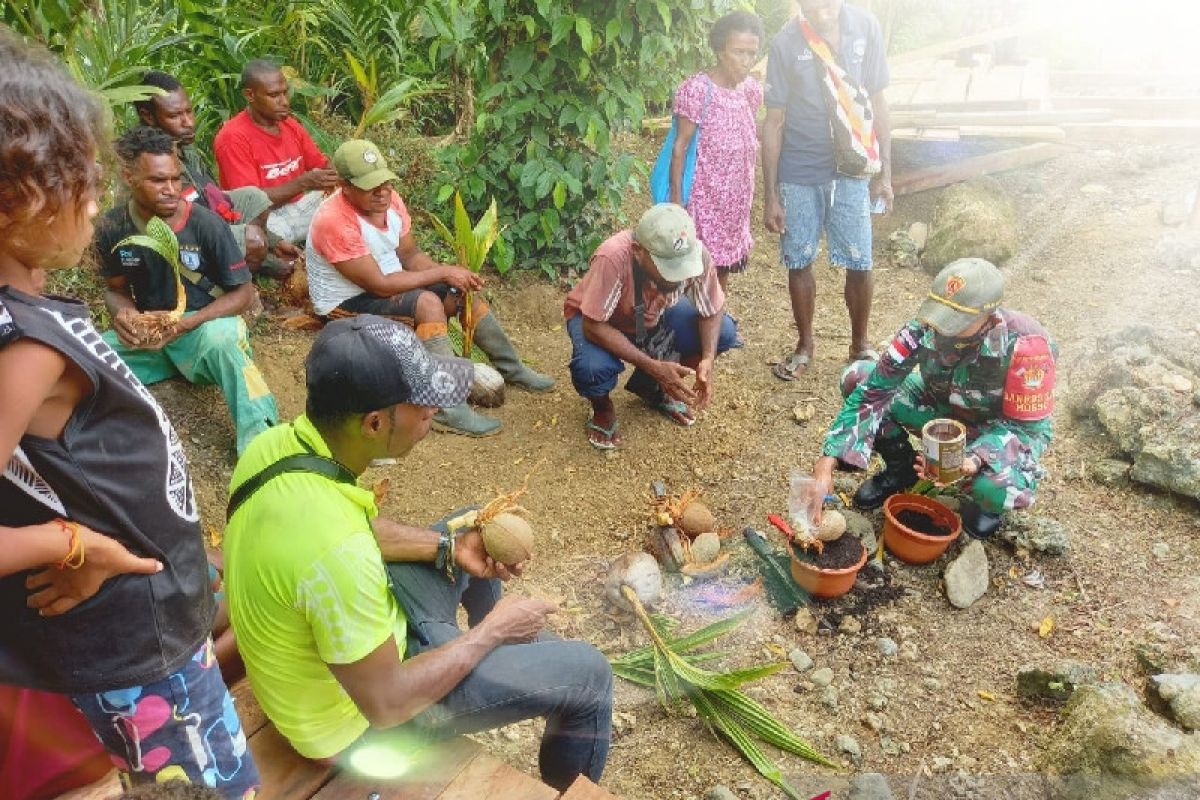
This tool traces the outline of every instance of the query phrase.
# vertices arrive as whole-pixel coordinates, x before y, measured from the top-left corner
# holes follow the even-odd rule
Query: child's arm
[[[153,573],[163,568],[156,559],[132,556],[119,542],[79,524],[76,546],[71,525],[51,522],[21,527],[0,526],[0,576],[27,569],[60,563],[74,550],[83,552],[64,570],[51,569],[31,577],[27,585],[47,588],[30,598],[31,607],[44,608],[44,613],[62,613],[93,594],[107,578],[126,572]],[[22,436],[28,433],[51,439],[58,438],[77,404],[91,389],[88,379],[53,348],[30,339],[20,339],[0,348],[0,424],[0,465],[8,465]]]

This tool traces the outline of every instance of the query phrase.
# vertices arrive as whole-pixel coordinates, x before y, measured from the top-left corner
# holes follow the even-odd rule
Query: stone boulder
[[[921,258],[922,265],[929,274],[935,275],[947,264],[959,258],[978,257],[999,265],[1008,260],[1016,251],[1019,240],[1016,211],[1012,202],[998,182],[990,178],[982,178],[952,186],[943,192],[935,207],[929,238]]]
[[[1016,690],[1018,696],[1026,699],[1047,700],[1062,702],[1069,700],[1075,690],[1081,686],[1097,682],[1099,675],[1097,669],[1090,665],[1072,661],[1064,661],[1046,668],[1030,665],[1020,668],[1016,677]]]
[[[1159,699],[1169,706],[1172,717],[1187,730],[1200,730],[1200,674],[1160,674],[1151,677],[1149,686]]]
[[[1122,454],[1133,461],[1129,476],[1133,481],[1200,500],[1200,386],[1200,335],[1156,331],[1145,326],[1133,326],[1104,337],[1065,370],[1068,377],[1067,407],[1074,416],[1096,419]]]
[[[1042,755],[1039,767],[1051,774],[1051,796],[1063,800],[1130,800],[1136,798],[1196,797],[1200,790],[1200,736],[1182,732],[1144,707],[1132,689],[1120,682],[1078,687],[1064,709],[1064,718]]]
[[[986,593],[989,583],[989,565],[983,544],[978,540],[971,540],[962,551],[947,567],[944,574],[945,589],[947,598],[954,607],[961,609],[969,608]]]
[[[997,535],[1002,540],[1016,548],[1020,548],[1049,555],[1062,555],[1070,549],[1069,533],[1064,525],[1056,519],[1026,511],[1015,511],[1006,515],[1002,526]]]

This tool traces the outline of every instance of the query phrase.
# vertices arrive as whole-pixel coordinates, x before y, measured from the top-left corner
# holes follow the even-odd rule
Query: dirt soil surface
[[[1073,547],[1064,557],[1030,555],[993,541],[986,545],[992,580],[987,594],[967,611],[951,608],[940,586],[941,571],[963,542],[933,565],[911,568],[886,559],[886,574],[863,583],[842,601],[813,603],[816,633],[802,630],[759,599],[749,623],[723,643],[729,667],[785,658],[796,647],[833,672],[833,695],[790,667],[749,687],[749,693],[845,768],[839,772],[772,751],[805,798],[831,788],[839,798],[854,771],[882,771],[900,798],[1041,798],[1036,761],[1056,721],[1056,709],[1018,700],[1013,679],[1020,665],[1072,658],[1095,664],[1106,676],[1142,685],[1133,648],[1146,640],[1176,654],[1200,641],[1200,545],[1195,504],[1137,489],[1104,487],[1088,478],[1088,464],[1113,453],[1095,429],[1061,412],[1036,510],[1068,525]],[[371,471],[364,481],[392,478],[384,513],[411,522],[431,521],[464,503],[486,501],[497,490],[511,491],[533,470],[525,498],[537,536],[536,558],[509,590],[561,600],[554,629],[618,655],[647,641],[637,624],[606,609],[600,584],[611,559],[644,543],[650,482],[663,479],[672,489],[700,488],[722,527],[738,531],[751,524],[781,544],[765,515],[785,512],[789,471],[809,468],[818,453],[824,429],[842,404],[836,383],[850,344],[840,276],[822,257],[818,263],[818,344],[813,364],[800,381],[786,384],[771,376],[770,365],[790,350],[795,339],[775,237],[764,232],[757,209],[750,272],[733,278],[729,305],[747,345],[718,359],[714,403],[693,428],[679,428],[624,391],[614,395],[625,439],[622,450],[608,454],[589,448],[583,432],[589,406],[572,392],[567,367],[570,349],[561,318],[562,288],[533,282],[490,283],[491,304],[530,363],[558,379],[558,388],[545,396],[513,391],[497,415],[505,423],[502,435],[482,440],[434,433],[398,466]],[[1189,151],[1124,147],[1076,152],[1049,163],[998,177],[1018,205],[1023,241],[1018,255],[1003,268],[1009,280],[1006,304],[1042,320],[1062,348],[1060,374],[1097,335],[1137,321],[1199,333],[1196,274],[1173,271],[1156,260],[1160,201],[1193,185],[1200,159]],[[668,717],[650,691],[617,681],[615,738],[603,784],[625,798],[698,798],[720,783],[742,799],[783,797],[693,717]],[[170,381],[155,387],[188,449],[206,522],[220,524],[232,464],[231,429],[217,390]],[[882,256],[888,233],[915,220],[929,221],[937,191],[901,198],[893,216],[877,219],[873,338],[882,343],[913,314],[930,281],[923,272],[888,268]],[[671,582],[663,609],[691,629],[726,614],[754,573],[749,549],[734,535],[730,568],[715,581]],[[254,351],[286,417],[303,411],[303,360],[313,337],[266,321],[258,325]],[[539,721],[480,735],[488,749],[535,774]],[[857,739],[862,757],[853,759],[834,745],[841,733]],[[814,418],[799,424],[793,407],[812,403]],[[881,636],[898,643],[896,655],[881,655]],[[635,220],[645,202],[633,200],[627,212]],[[1054,630],[1041,637],[1037,628],[1049,617]]]

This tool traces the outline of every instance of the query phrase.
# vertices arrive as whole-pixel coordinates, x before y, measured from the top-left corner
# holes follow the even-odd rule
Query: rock
[[[1091,479],[1104,486],[1121,486],[1127,484],[1129,480],[1129,473],[1132,466],[1129,462],[1117,459],[1101,459],[1089,465],[1088,474]]]
[[[923,251],[928,241],[929,227],[926,223],[918,221],[911,224],[908,229],[908,234],[910,238],[914,243],[919,251]]]
[[[791,651],[788,656],[794,667],[797,671],[802,673],[807,671],[812,668],[814,662],[810,656],[802,649],[796,648]]]
[[[849,509],[841,510],[842,515],[846,522],[846,531],[850,534],[855,536],[865,543],[868,537],[873,538],[875,535],[875,529],[869,518],[863,514]]]
[[[1064,661],[1051,667],[1024,666],[1018,672],[1016,678],[1016,690],[1019,697],[1030,699],[1062,701],[1068,700],[1078,687],[1096,682],[1099,676],[1098,671],[1092,666],[1072,661]]]
[[[837,749],[842,752],[846,753],[856,760],[861,758],[862,754],[861,747],[857,740],[853,736],[846,734],[840,734],[835,737],[834,742]]]
[[[820,696],[821,703],[828,709],[835,712],[838,710],[840,700],[838,691],[833,686],[827,686],[822,689]]]
[[[875,713],[869,713],[865,716],[864,721],[868,728],[877,733],[883,730],[885,726],[885,723],[883,717]]]
[[[871,709],[875,711],[881,711],[886,708],[888,702],[887,697],[881,694],[872,694],[868,700],[868,704]]]
[[[951,758],[943,756],[936,756],[931,759],[930,763],[932,771],[939,772],[943,772],[951,768],[955,761]]]
[[[1186,729],[1194,731],[1200,729],[1200,674],[1159,674],[1151,677],[1148,688],[1169,705],[1173,718]]]
[[[1070,547],[1069,535],[1064,525],[1053,518],[1033,514],[1025,510],[1008,513],[998,534],[1001,539],[1016,547],[1052,555],[1063,555]]]
[[[1161,673],[1166,671],[1168,662],[1167,655],[1161,646],[1154,643],[1144,642],[1135,646],[1135,657],[1140,667],[1149,674]]]
[[[862,622],[855,617],[847,615],[843,617],[839,625],[838,629],[840,633],[851,635],[855,635],[861,632],[862,626]]]
[[[796,613],[793,621],[796,628],[799,632],[815,635],[818,629],[818,621],[809,609],[805,608],[799,608]]]
[[[1160,209],[1160,220],[1164,226],[1177,227],[1188,221],[1196,198],[1196,192],[1176,194],[1163,200]]]
[[[881,773],[860,773],[852,778],[849,785],[848,800],[894,800],[886,778]]]
[[[1168,558],[1170,554],[1170,548],[1168,544],[1164,542],[1155,542],[1152,546],[1151,551],[1154,557],[1160,560],[1164,560]]]
[[[728,788],[722,785],[717,785],[708,790],[705,794],[705,800],[738,800],[737,796]]]
[[[928,241],[922,257],[922,265],[929,274],[936,275],[945,265],[959,258],[978,257],[999,265],[1008,260],[1016,250],[1019,239],[1015,207],[998,182],[990,178],[983,178],[952,186],[942,192],[935,209]]]
[[[630,734],[635,729],[637,720],[636,715],[630,712],[617,712],[613,714],[612,725],[613,731],[620,735]]]
[[[958,557],[947,566],[944,575],[946,595],[951,604],[957,608],[964,609],[969,607],[986,593],[989,582],[989,568],[985,548],[980,540],[972,540],[962,551]]]
[[[887,239],[886,256],[892,267],[904,269],[916,269],[920,264],[920,249],[907,230],[900,229],[893,232]]]
[[[922,679],[922,685],[927,692],[932,693],[937,693],[943,688],[940,680],[934,677],[926,677]]]
[[[832,684],[834,677],[834,673],[832,669],[827,667],[823,667],[818,669],[811,673],[810,679],[815,686],[820,687],[826,687]]]
[[[1200,735],[1183,733],[1145,708],[1131,688],[1120,682],[1079,687],[1065,707],[1062,721],[1039,760],[1039,768],[1050,773],[1053,796],[1067,800],[1126,800],[1132,797],[1143,797],[1142,790],[1166,786],[1183,791],[1169,797],[1194,797],[1200,790]]]
[[[880,655],[886,658],[895,656],[898,650],[898,645],[893,639],[886,637],[882,637],[876,640],[876,647]]]
[[[880,739],[880,748],[883,753],[890,756],[896,756],[900,755],[904,752],[906,752],[905,747],[906,743],[898,741],[883,735]]]
[[[1133,325],[1099,338],[1092,350],[1081,353],[1067,372],[1069,378],[1068,407],[1076,416],[1093,417],[1116,445],[1133,463],[1130,479],[1169,492],[1200,500],[1200,407],[1194,401],[1195,389],[1200,383],[1200,336]],[[1172,248],[1200,261],[1200,231],[1192,231],[1198,238]]]

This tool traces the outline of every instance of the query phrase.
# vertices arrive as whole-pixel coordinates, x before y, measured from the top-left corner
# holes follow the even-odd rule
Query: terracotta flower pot
[[[823,598],[834,598],[845,594],[853,587],[857,574],[866,562],[868,554],[866,548],[859,543],[863,553],[856,563],[849,567],[838,569],[823,569],[796,557],[794,548],[789,548],[791,555],[791,574],[798,585],[814,597]]]
[[[893,495],[886,500],[883,507],[885,519],[882,534],[886,548],[900,560],[910,564],[924,564],[936,560],[962,532],[960,516],[937,501],[925,496],[901,493]],[[950,529],[949,535],[943,536],[930,535],[914,530],[898,521],[896,515],[907,510],[915,511],[929,516],[935,525]]]

